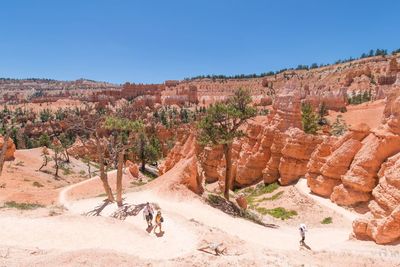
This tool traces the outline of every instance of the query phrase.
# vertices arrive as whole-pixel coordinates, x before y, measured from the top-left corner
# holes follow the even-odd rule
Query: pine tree
[[[211,145],[215,146],[222,145],[225,158],[225,180],[224,197],[229,201],[229,191],[231,187],[232,165],[232,144],[236,138],[241,138],[244,134],[240,128],[249,119],[256,115],[256,109],[250,106],[251,101],[251,97],[248,91],[239,88],[232,97],[230,97],[227,103],[218,103],[208,108],[205,116],[198,125],[200,130],[199,137],[199,142],[204,145]]]
[[[303,105],[302,103],[302,123],[303,129],[305,133],[314,134],[316,134],[319,128],[318,121],[318,116],[313,110],[312,106],[308,103],[304,103]]]

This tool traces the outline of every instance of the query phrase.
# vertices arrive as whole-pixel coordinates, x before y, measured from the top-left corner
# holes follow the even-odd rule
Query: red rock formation
[[[175,166],[181,164],[183,165],[183,169],[179,181],[179,183],[184,185],[192,191],[200,195],[203,191],[202,182],[202,178],[199,172],[198,167],[198,159],[197,155],[199,150],[197,143],[195,134],[190,134],[184,142],[183,144],[179,142],[171,151],[166,159],[159,167],[159,171],[160,175],[161,175],[172,169]]]
[[[266,167],[262,172],[263,174],[263,179],[266,184],[269,184],[275,182],[279,179],[280,175],[279,174],[279,170],[280,160],[282,156],[281,152],[285,144],[287,136],[283,133],[277,130],[271,130],[267,133],[271,140],[273,140],[270,150],[271,151],[271,155]]]
[[[5,161],[14,160],[14,154],[16,150],[16,147],[12,139],[10,137],[7,141],[7,149],[5,155]],[[4,143],[4,139],[1,135],[0,137],[0,151],[3,146]]]
[[[333,188],[341,184],[341,176],[346,173],[355,155],[360,149],[362,145],[361,141],[364,139],[369,132],[369,127],[365,124],[360,124],[352,128],[347,133],[339,139],[334,137],[326,138],[322,144],[315,150],[308,165],[308,172],[306,176],[308,181],[308,185],[313,192],[322,196],[328,197],[332,194]]]
[[[368,135],[362,142],[362,147],[356,154],[348,172],[341,179],[343,184],[335,188],[330,198],[335,202],[342,205],[350,205],[370,200],[372,191],[378,183],[377,174],[383,162],[388,158],[400,152],[400,136],[398,130],[400,126],[400,108],[398,105],[400,102],[400,97],[397,92],[394,92],[388,97],[385,109],[385,117],[383,121],[386,124]]]
[[[234,174],[234,182],[236,186],[241,187],[254,184],[262,180],[263,176],[262,172],[270,158],[270,152],[269,148],[271,143],[267,136],[264,133],[265,129],[260,123],[249,123],[247,130],[247,138],[236,143],[233,150],[237,151],[237,159],[235,165],[236,172]]]
[[[337,140],[335,137],[323,137],[325,138],[321,144],[317,146],[316,150],[311,154],[310,160],[307,166],[309,172],[306,174],[307,182],[308,186],[310,187],[311,191],[317,194],[322,196],[329,197],[332,192],[334,186],[338,184],[337,180],[333,179],[327,178],[321,175],[321,169],[328,159],[328,156],[332,153],[332,149],[334,145]]]
[[[125,164],[126,168],[128,168],[128,169],[130,173],[134,178],[138,178],[139,176],[139,169],[137,165],[137,164],[134,163],[129,160],[127,160]]]
[[[79,158],[83,158],[88,157],[93,161],[98,161],[97,145],[94,139],[91,139],[83,141],[78,137],[77,137],[73,145],[69,148],[68,149],[68,153],[72,156],[79,159]],[[103,141],[101,142],[103,146],[106,146],[105,142]]]
[[[355,156],[348,172],[341,179],[343,184],[335,188],[331,196],[331,200],[341,205],[350,205],[369,200],[370,194],[377,184],[377,173],[381,165],[388,157],[392,156],[400,151],[400,136],[385,132],[376,132],[371,134],[363,140],[362,147]]]
[[[271,114],[271,124],[265,134],[272,140],[271,150],[271,156],[266,167],[263,171],[263,178],[265,183],[271,183],[276,181],[280,178],[279,171],[280,160],[282,156],[282,150],[285,146],[287,135],[285,131],[292,127],[302,129],[301,120],[301,105],[300,92],[298,89],[299,84],[297,80],[286,83],[284,92],[278,96],[276,98],[273,105],[273,111]]]
[[[353,224],[353,231],[357,237],[362,239],[369,238],[374,240],[379,244],[386,244],[400,239],[400,157],[400,153],[390,158],[386,163],[384,163],[378,175],[380,178],[378,186],[372,191],[373,199],[369,205],[371,212],[366,215],[362,218],[356,220]]]
[[[307,172],[307,165],[312,153],[316,148],[319,143],[323,142],[321,138],[315,135],[307,134],[297,128],[290,128],[286,133],[287,137],[286,143],[281,152],[282,156],[280,160],[279,168],[280,180],[279,180],[282,185],[286,185],[290,184],[306,174]]]
[[[202,169],[203,170],[202,174],[206,182],[210,183],[225,179],[224,178],[224,173],[225,169],[224,167],[223,152],[222,147],[206,147],[200,157],[201,161]]]

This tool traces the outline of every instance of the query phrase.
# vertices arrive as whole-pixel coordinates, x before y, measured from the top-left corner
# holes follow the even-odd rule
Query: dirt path
[[[312,193],[310,189],[307,185],[307,180],[305,179],[300,179],[295,186],[301,193],[309,198],[313,199],[315,201],[319,204],[323,206],[340,214],[347,219],[351,221],[355,220],[358,216],[358,214],[350,211],[331,202],[330,199],[321,197]]]
[[[144,190],[128,193],[124,195],[126,203],[139,204],[147,201],[156,203],[161,207],[165,221],[163,226],[165,232],[162,238],[146,231],[146,224],[140,212],[137,216],[128,217],[126,221],[118,221],[107,216],[117,209],[115,203],[107,206],[100,217],[88,217],[79,215],[92,209],[102,203],[103,197],[99,197],[77,200],[70,199],[72,192],[85,187],[92,188],[93,183],[100,179],[96,177],[61,189],[58,201],[69,210],[65,216],[31,218],[16,216],[0,216],[0,234],[2,238],[0,245],[10,247],[16,247],[20,246],[43,249],[50,251],[56,250],[68,253],[87,250],[112,251],[134,256],[151,261],[171,260],[175,263],[181,259],[197,261],[210,257],[197,251],[203,241],[215,237],[220,241],[230,242],[230,250],[245,250],[243,256],[235,256],[238,260],[242,257],[249,259],[264,259],[266,251],[287,255],[288,251],[295,257],[306,257],[310,263],[315,256],[328,254],[335,259],[340,259],[342,255],[353,255],[348,257],[373,257],[378,262],[383,259],[395,260],[399,257],[400,251],[395,247],[379,246],[371,242],[364,242],[349,240],[350,229],[340,228],[311,228],[307,234],[306,242],[313,251],[304,250],[299,247],[299,235],[297,227],[284,226],[278,229],[266,228],[243,219],[234,218],[205,204],[201,199],[190,194],[178,197],[173,194],[164,194],[157,190],[159,185],[153,186],[145,186]],[[300,181],[298,188],[308,194],[304,187],[304,181]],[[343,210],[334,208],[336,212],[347,214]],[[224,262],[228,264],[230,256]],[[164,179],[168,177],[161,177],[157,179]],[[316,199],[320,203],[327,207],[323,203]]]
[[[168,231],[168,227],[172,227],[175,223],[172,218],[180,216],[188,220],[195,220],[210,227],[214,227],[222,230],[230,235],[236,236],[245,241],[269,248],[273,249],[292,250],[299,250],[299,245],[298,241],[299,237],[297,227],[281,227],[280,230],[263,227],[243,219],[234,218],[205,204],[198,199],[184,199],[186,200],[166,198],[150,190],[146,190],[125,194],[125,202],[136,204],[144,203],[148,201],[157,203],[163,209],[165,220],[166,236],[175,234]],[[310,246],[316,250],[320,250],[331,247],[347,240],[349,236],[349,230],[345,229],[335,229],[328,231],[323,228],[315,228],[308,230],[310,231],[307,238]],[[93,198],[75,201],[68,200],[68,192],[91,181],[87,180],[77,184],[67,187],[60,192],[59,202],[69,210],[74,213],[81,214],[90,210],[102,203],[102,198]],[[138,227],[143,227],[143,220],[140,215],[139,218],[135,217],[127,219]],[[116,205],[114,204],[106,207],[102,213],[105,216],[109,215],[116,209]],[[328,238],[329,242],[325,242]],[[97,177],[91,180],[98,179]]]

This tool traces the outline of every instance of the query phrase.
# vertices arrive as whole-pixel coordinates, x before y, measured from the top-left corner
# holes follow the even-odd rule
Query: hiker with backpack
[[[154,211],[150,204],[148,203],[150,202],[147,202],[144,209],[143,214],[144,218],[146,221],[148,225],[148,228],[151,228],[152,226],[152,222]]]
[[[301,238],[300,243],[300,245],[304,245],[305,243],[305,233],[307,230],[307,229],[306,225],[302,223],[301,225],[300,223],[299,229]]]
[[[162,233],[162,224],[164,221],[164,220],[161,214],[161,213],[160,209],[157,213],[155,220],[155,223],[156,225],[154,229],[154,233],[156,233],[156,229],[159,228],[159,233]]]

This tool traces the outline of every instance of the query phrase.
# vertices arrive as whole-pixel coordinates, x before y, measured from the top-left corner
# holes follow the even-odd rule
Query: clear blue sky
[[[326,63],[352,56],[356,57],[372,48],[383,48],[389,51],[400,47],[400,1],[338,0],[301,0],[295,1],[241,0],[144,0],[140,1],[114,0],[3,0],[0,6],[0,77],[24,78],[29,77],[40,77],[67,80],[83,78],[121,83],[126,81],[137,82],[161,82],[167,79],[182,79],[186,77],[205,74],[241,74],[258,73],[290,67],[295,67],[299,64]]]

